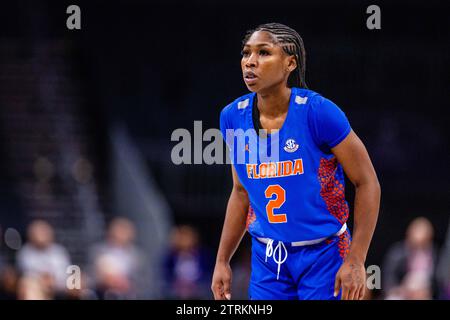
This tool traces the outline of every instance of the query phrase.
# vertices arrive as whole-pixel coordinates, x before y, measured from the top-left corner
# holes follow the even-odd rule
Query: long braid
[[[297,68],[291,72],[288,78],[288,87],[292,87],[307,88],[305,77],[306,63],[306,54],[302,38],[295,30],[285,25],[278,23],[269,23],[260,25],[254,29],[247,31],[245,38],[244,36],[243,45],[247,42],[253,33],[257,31],[266,31],[273,35],[275,42],[280,45],[287,54],[295,57],[297,64]]]

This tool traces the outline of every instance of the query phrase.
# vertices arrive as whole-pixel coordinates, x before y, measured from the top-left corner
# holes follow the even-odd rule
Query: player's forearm
[[[217,262],[224,262],[229,263],[241,240],[245,232],[246,219],[249,203],[247,195],[233,188],[228,203],[220,242],[217,257]]]
[[[356,186],[354,210],[354,224],[352,240],[348,257],[348,259],[354,259],[363,263],[365,262],[370,243],[375,229],[379,211],[381,191],[380,186],[376,178],[367,183]]]

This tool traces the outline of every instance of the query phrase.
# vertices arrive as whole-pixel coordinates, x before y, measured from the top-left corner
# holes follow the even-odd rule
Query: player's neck
[[[280,87],[270,90],[270,92],[257,93],[257,106],[259,110],[260,114],[271,117],[277,117],[282,114],[286,113],[288,109],[291,92],[291,88],[283,86],[284,87]]]

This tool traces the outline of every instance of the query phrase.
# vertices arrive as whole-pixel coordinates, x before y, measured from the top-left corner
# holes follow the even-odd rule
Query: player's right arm
[[[211,287],[215,300],[231,299],[231,289],[232,273],[230,265],[230,261],[241,241],[245,233],[246,227],[246,219],[249,206],[249,200],[247,192],[240,182],[233,165],[232,166],[233,188],[229,199],[226,211],[225,219],[222,231]]]

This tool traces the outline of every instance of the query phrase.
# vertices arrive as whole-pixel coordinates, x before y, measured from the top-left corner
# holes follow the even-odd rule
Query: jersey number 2
[[[280,185],[276,184],[277,185],[269,185],[265,191],[265,197],[270,198],[271,200],[267,203],[266,208],[266,212],[270,223],[287,223],[287,218],[286,214],[281,213],[275,214],[273,209],[279,209],[284,203],[286,199],[286,194],[285,190]],[[275,195],[274,199],[271,198]]]

